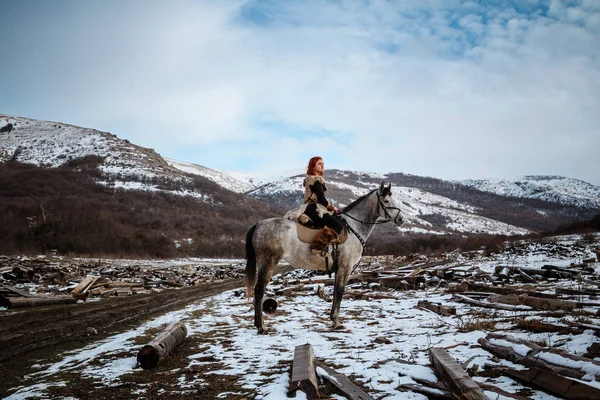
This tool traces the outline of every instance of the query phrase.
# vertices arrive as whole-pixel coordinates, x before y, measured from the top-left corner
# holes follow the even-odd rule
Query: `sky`
[[[144,147],[152,148],[163,156],[226,171],[263,172],[303,168],[311,156],[323,156],[326,167],[384,173],[396,172],[447,179],[513,178],[524,175],[560,175],[600,184],[600,0],[511,1],[409,0],[400,1],[246,0],[181,1],[127,0],[0,0],[0,113],[71,124],[106,131]]]

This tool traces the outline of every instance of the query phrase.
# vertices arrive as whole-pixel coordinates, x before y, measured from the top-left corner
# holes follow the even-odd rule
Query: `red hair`
[[[316,156],[314,157],[312,157],[309,161],[306,174],[309,175],[317,175],[317,174],[314,170],[316,165],[318,161],[322,160],[322,157]]]

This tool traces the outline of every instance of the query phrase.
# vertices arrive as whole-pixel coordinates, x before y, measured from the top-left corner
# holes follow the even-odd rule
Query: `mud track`
[[[30,352],[55,347],[97,340],[99,336],[103,336],[127,326],[143,321],[154,315],[179,308],[195,300],[216,294],[242,286],[242,279],[229,279],[181,289],[165,290],[157,293],[127,297],[118,297],[83,304],[42,307],[4,311],[0,315],[0,363],[5,365],[17,358],[23,360]],[[0,371],[0,374],[5,375],[6,371]]]

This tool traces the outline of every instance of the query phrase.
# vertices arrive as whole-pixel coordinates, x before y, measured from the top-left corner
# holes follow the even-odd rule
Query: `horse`
[[[247,297],[254,295],[254,324],[260,334],[268,333],[263,324],[262,303],[266,288],[278,263],[283,259],[296,268],[326,271],[331,263],[326,258],[311,251],[310,244],[299,240],[297,232],[296,222],[286,218],[279,217],[262,220],[252,226],[247,230],[245,243],[246,253],[245,284]],[[379,187],[362,196],[344,208],[340,213],[349,232],[347,241],[337,249],[337,268],[334,272],[335,276],[332,307],[330,314],[334,330],[345,328],[338,317],[343,293],[353,268],[358,264],[364,253],[366,241],[377,223],[392,222],[397,227],[403,223],[403,218],[400,210],[395,203],[391,190],[391,183],[386,187],[383,181]]]

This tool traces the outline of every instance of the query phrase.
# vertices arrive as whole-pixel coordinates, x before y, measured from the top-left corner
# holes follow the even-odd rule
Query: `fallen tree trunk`
[[[548,393],[562,397],[566,399],[600,399],[600,389],[585,384],[539,368],[532,367],[528,370],[516,370],[508,368],[502,370],[503,374],[521,382],[538,388]]]
[[[73,304],[77,303],[78,299],[70,295],[64,296],[38,297],[9,297],[0,299],[0,305],[9,308],[17,308],[34,307],[51,305],[62,304]]]
[[[484,349],[498,356],[517,363],[530,367],[536,367],[544,369],[560,375],[578,379],[590,380],[597,379],[600,375],[600,362],[584,357],[574,355],[555,349],[548,349],[531,342],[504,335],[489,334],[486,338],[481,338],[477,341]]]
[[[431,348],[429,351],[429,358],[433,368],[438,376],[454,394],[461,398],[469,400],[488,400],[480,387],[472,380],[461,366],[442,348]]]
[[[144,369],[154,368],[174,349],[180,344],[187,335],[187,327],[181,322],[174,322],[169,325],[158,335],[153,339],[138,352],[137,359],[138,364]]]

